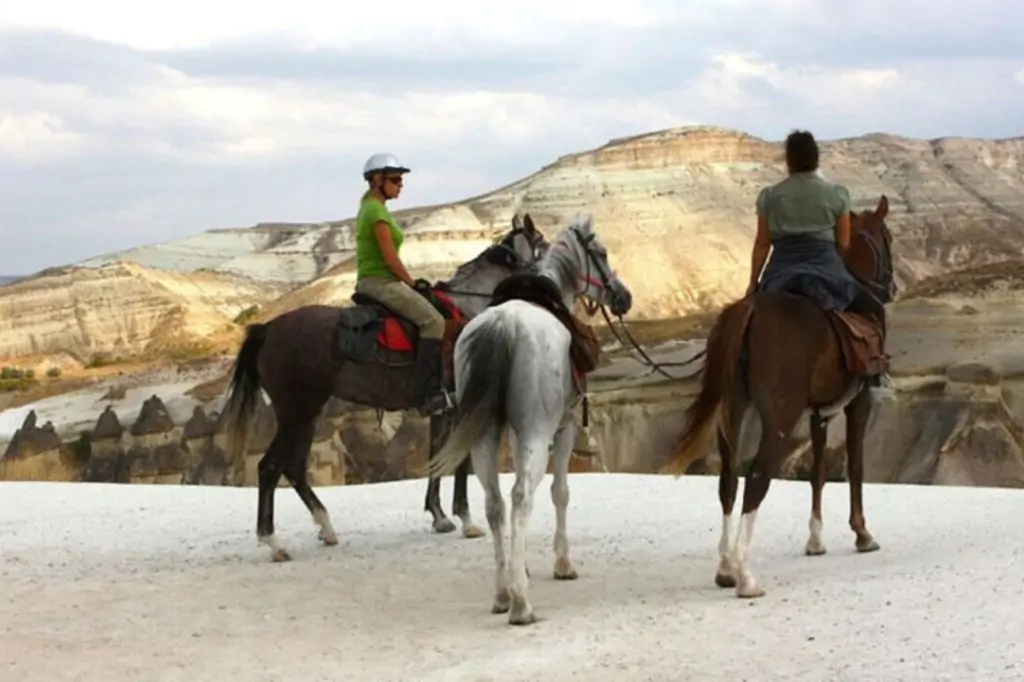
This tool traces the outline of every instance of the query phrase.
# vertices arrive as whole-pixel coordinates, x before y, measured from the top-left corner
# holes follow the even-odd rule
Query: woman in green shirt
[[[795,131],[786,138],[785,149],[788,178],[761,190],[757,198],[758,229],[751,257],[751,272],[747,295],[757,291],[798,293],[816,300],[824,309],[861,310],[874,314],[885,324],[885,307],[854,278],[842,259],[849,246],[851,234],[850,220],[851,204],[848,189],[826,179],[819,173],[819,148],[812,134],[805,131]],[[867,378],[875,399],[892,398],[891,381],[887,375],[874,375]]]
[[[355,226],[357,275],[355,291],[373,297],[398,314],[412,321],[419,329],[415,383],[416,398],[422,412],[429,414],[442,410],[450,404],[442,385],[443,374],[440,347],[445,328],[444,317],[422,293],[429,292],[430,284],[425,280],[412,278],[399,257],[399,252],[405,236],[386,207],[386,202],[398,198],[403,186],[403,175],[409,172],[393,154],[379,153],[370,157],[364,165],[363,176],[370,186],[362,198]]]

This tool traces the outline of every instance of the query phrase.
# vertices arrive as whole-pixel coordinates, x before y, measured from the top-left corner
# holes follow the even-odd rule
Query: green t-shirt
[[[398,279],[386,266],[375,232],[376,223],[383,221],[389,225],[391,237],[397,254],[402,244],[404,235],[391,216],[386,206],[375,198],[369,197],[362,202],[356,218],[356,246],[357,280],[367,277],[376,277],[391,280]]]
[[[791,236],[805,236],[835,242],[834,228],[838,218],[852,209],[848,191],[844,186],[827,180],[816,173],[806,173],[795,173],[776,184],[765,188],[758,195],[756,205],[757,213],[766,217],[772,238]]]

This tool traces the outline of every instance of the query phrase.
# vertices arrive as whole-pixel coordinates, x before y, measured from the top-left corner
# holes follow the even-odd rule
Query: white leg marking
[[[466,511],[458,515],[463,526],[463,536],[466,538],[477,538],[485,536],[485,530],[473,522],[470,512]]]
[[[810,534],[805,551],[809,555],[820,555],[826,553],[826,549],[822,538],[823,522],[812,514],[809,523]]]
[[[325,510],[317,510],[312,513],[314,523],[320,527],[320,539],[327,545],[332,546],[338,544],[338,538],[333,526],[329,513]]]
[[[288,561],[292,558],[289,553],[282,544],[279,543],[274,534],[265,536],[259,538],[259,542],[268,546],[272,552],[272,560],[276,562]]]
[[[731,528],[731,514],[723,514],[721,535],[718,547],[719,559],[719,563],[716,575],[716,581],[723,579],[727,582],[730,580],[735,580],[735,575],[733,566],[730,555],[732,547]]]
[[[734,554],[734,563],[737,583],[736,592],[738,597],[751,598],[762,596],[764,592],[758,585],[750,569],[749,562],[749,551],[753,536],[753,532],[757,514],[757,510],[741,515],[740,526],[735,545]]]

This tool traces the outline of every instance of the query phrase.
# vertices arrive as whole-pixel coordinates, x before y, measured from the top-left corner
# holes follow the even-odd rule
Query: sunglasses
[[[385,176],[384,180],[396,186],[401,187],[403,184],[403,178],[400,176]]]

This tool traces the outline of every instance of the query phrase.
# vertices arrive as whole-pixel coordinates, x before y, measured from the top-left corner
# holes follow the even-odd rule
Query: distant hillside
[[[742,295],[748,274],[755,199],[761,188],[784,177],[781,144],[717,126],[686,126],[616,140],[590,150],[563,156],[535,173],[486,194],[443,205],[395,211],[407,234],[402,258],[414,274],[434,280],[448,277],[459,264],[473,258],[510,225],[514,213],[527,211],[549,239],[577,211],[592,213],[615,270],[632,288],[634,304],[629,320],[661,320],[708,313]],[[240,320],[263,319],[307,303],[345,305],[354,287],[352,218],[299,224],[263,223],[251,228],[211,230],[179,240],[100,255],[72,265],[48,269],[0,289],[0,358],[47,356],[62,352],[84,361],[102,354],[124,358],[181,348],[240,332]],[[936,290],[1001,289],[1024,275],[1013,271],[1024,249],[1024,137],[1005,140],[950,138],[925,140],[876,133],[822,143],[824,175],[849,187],[855,210],[874,209],[883,193],[888,197],[896,274],[902,292]]]
[[[21,278],[22,276],[0,275],[0,286],[13,282]]]

